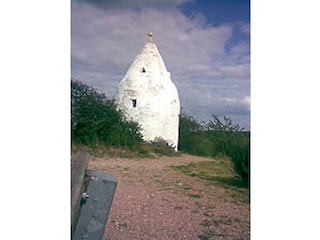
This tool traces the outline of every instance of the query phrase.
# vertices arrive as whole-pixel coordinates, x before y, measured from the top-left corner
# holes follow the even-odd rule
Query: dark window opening
[[[146,72],[146,71],[144,67],[142,69],[143,74],[144,73]]]
[[[132,103],[134,108],[136,108],[137,104],[137,100],[136,99],[132,99]]]

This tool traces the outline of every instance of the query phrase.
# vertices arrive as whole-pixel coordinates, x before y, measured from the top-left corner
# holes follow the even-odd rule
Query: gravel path
[[[185,165],[192,162],[207,161],[215,161],[211,159],[186,155],[178,157],[162,157],[158,159],[109,159],[91,158],[88,168],[111,174],[117,177],[118,183],[103,240],[157,239],[161,240],[170,239],[174,240],[191,239],[205,240],[210,239],[224,239],[231,240],[250,239],[250,204],[238,197],[237,191],[224,188],[218,185],[208,184],[204,181],[184,174],[169,167],[175,165]]]

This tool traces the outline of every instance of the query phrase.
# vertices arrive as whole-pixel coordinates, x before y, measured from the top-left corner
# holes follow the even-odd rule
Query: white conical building
[[[179,126],[180,103],[177,90],[166,67],[157,47],[153,41],[151,32],[149,32],[147,42],[136,57],[119,85],[116,100],[117,108],[122,111],[126,120],[137,122],[141,127],[144,140],[148,141],[152,141],[157,138],[161,138],[166,141],[169,145],[174,146],[176,150],[178,146]]]

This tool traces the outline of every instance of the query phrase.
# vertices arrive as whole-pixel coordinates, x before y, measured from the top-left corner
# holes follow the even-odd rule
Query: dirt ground
[[[215,161],[212,159],[186,155],[182,155],[178,157],[163,157],[156,159],[104,159],[91,157],[88,168],[114,175],[119,180],[104,235],[103,240],[157,239],[161,240],[170,239],[174,240],[191,239],[207,240],[211,239],[242,240],[250,239],[250,203],[239,196],[239,190],[226,188],[218,184],[209,184],[205,181],[197,178],[185,175],[180,171],[173,169],[169,166],[177,166],[186,165],[193,162],[208,161]]]

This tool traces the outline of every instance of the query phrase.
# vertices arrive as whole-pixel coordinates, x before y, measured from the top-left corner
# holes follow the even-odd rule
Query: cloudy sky
[[[251,142],[252,178],[251,193],[255,203],[252,207],[252,237],[256,239],[319,239],[318,222],[320,211],[320,195],[314,190],[319,188],[319,145],[320,127],[319,60],[320,52],[319,15],[320,2],[315,0],[297,1],[252,1],[251,23],[249,17],[248,2],[221,0],[196,1],[140,0],[138,5],[128,1],[91,1],[72,1],[71,57],[72,63],[71,76],[105,91],[111,97],[134,57],[145,43],[147,31],[154,31],[154,39],[178,88],[183,108],[201,119],[206,119],[211,113],[226,114],[248,125],[251,111]],[[2,238],[11,239],[13,231],[17,239],[43,239],[43,235],[50,231],[50,239],[64,239],[70,235],[69,222],[69,211],[64,198],[52,198],[53,191],[67,197],[71,194],[67,182],[70,178],[70,143],[70,16],[69,1],[32,1],[1,1],[0,12],[0,67],[1,90],[0,99],[1,117],[0,121],[2,168],[13,170],[20,178],[14,178],[11,171],[2,171],[1,180],[10,184],[4,184],[2,189],[10,198],[0,198],[1,215],[6,219],[6,227],[1,229]],[[25,195],[30,193],[29,188],[21,189],[21,178],[25,185],[42,191],[36,198],[24,198],[24,204],[20,204],[21,191],[26,190]],[[39,231],[33,231],[33,223],[39,219],[47,221],[37,222]],[[252,32],[251,41],[252,51],[249,55],[249,28]],[[16,218],[24,222],[16,232]],[[57,208],[46,208],[51,201]],[[273,231],[268,230],[271,220],[273,224]],[[57,231],[49,229],[54,223]],[[40,180],[45,179],[46,188]],[[291,216],[294,208],[296,218]],[[251,72],[251,93],[249,72]],[[303,218],[309,221],[296,221]]]
[[[72,79],[81,81],[103,92],[110,98],[115,96],[118,85],[134,58],[147,41],[147,32],[152,31],[154,40],[177,87],[183,111],[194,116],[199,121],[208,121],[214,113],[219,116],[228,116],[245,128],[250,130],[250,9],[249,0],[214,0],[210,1],[200,0],[111,0],[107,1],[99,0],[72,0],[71,5],[71,75]]]

